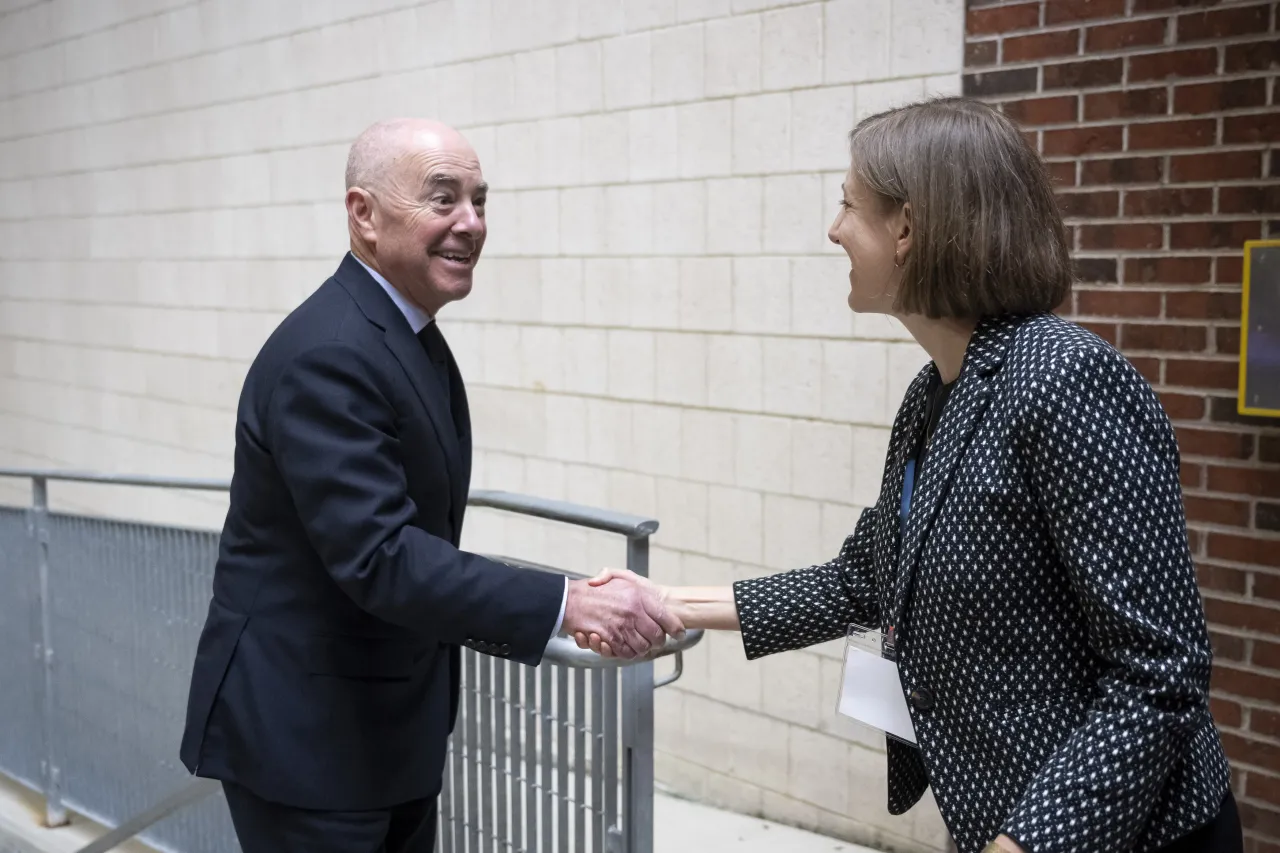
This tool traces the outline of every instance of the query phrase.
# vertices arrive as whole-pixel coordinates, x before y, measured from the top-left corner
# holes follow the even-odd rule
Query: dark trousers
[[[1242,831],[1236,803],[1233,794],[1228,790],[1218,814],[1207,824],[1178,839],[1174,842],[1159,849],[1156,853],[1242,853],[1243,849]]]
[[[265,801],[241,786],[224,781],[223,786],[231,816],[243,853],[434,853],[438,803],[435,797],[413,801],[383,810],[341,812],[337,811],[313,811],[285,806]]]

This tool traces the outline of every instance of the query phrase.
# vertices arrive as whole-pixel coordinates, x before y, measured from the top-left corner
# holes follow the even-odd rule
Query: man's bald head
[[[363,132],[351,146],[346,171],[346,202],[352,254],[384,276],[394,287],[433,316],[445,303],[465,297],[471,289],[473,272],[487,234],[484,217],[487,189],[475,151],[458,131],[439,122],[413,118],[399,118],[376,123]]]
[[[456,129],[437,121],[418,118],[394,118],[375,123],[360,134],[350,148],[346,169],[346,188],[385,186],[406,156],[434,150],[448,150],[475,158],[475,152],[465,138]]]

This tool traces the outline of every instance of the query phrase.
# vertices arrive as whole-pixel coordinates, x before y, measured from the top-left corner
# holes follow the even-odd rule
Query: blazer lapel
[[[385,344],[402,367],[432,423],[435,434],[443,449],[451,484],[456,495],[460,487],[465,500],[466,478],[460,454],[459,440],[444,392],[436,375],[436,369],[403,315],[379,285],[349,253],[344,259],[335,276],[352,297],[368,319],[383,330]],[[452,517],[458,517],[455,499]]]
[[[970,339],[961,373],[942,414],[924,470],[916,478],[910,510],[900,544],[890,623],[900,638],[903,627],[901,623],[910,595],[915,568],[939,507],[950,490],[958,462],[962,458],[991,399],[995,373],[999,367],[1012,330],[1008,318],[988,318],[980,322]],[[911,436],[918,437],[923,426],[923,389],[921,389],[917,425]],[[909,443],[901,461],[902,470],[915,444]]]

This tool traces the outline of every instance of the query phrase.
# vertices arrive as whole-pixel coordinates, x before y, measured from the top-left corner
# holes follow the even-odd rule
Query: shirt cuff
[[[558,617],[553,630],[549,639],[558,636],[561,632],[567,604],[567,598],[569,579],[565,577],[564,591],[562,597],[562,601]]]

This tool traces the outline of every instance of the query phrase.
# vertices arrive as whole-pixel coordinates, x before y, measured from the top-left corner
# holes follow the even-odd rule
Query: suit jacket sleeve
[[[801,648],[843,637],[850,622],[866,625],[876,620],[874,580],[870,551],[877,509],[869,508],[863,511],[852,535],[847,537],[838,556],[826,564],[734,583],[734,596],[739,615],[747,659],[755,659],[769,654]]]
[[[1004,831],[1031,852],[1131,849],[1165,781],[1193,733],[1206,719],[1211,653],[1188,544],[1180,487],[1178,450],[1170,424],[1151,389],[1120,354],[1102,346],[1079,351],[1041,385],[1043,395],[1026,437],[1032,487],[1086,619],[1090,646],[1108,665],[1083,724],[1049,757],[1006,822]]]
[[[510,646],[509,658],[526,663],[539,663],[557,618],[564,592],[564,579],[541,571],[514,568],[461,551],[414,525],[419,511],[408,494],[402,446],[397,434],[394,409],[379,387],[374,367],[359,349],[333,341],[300,354],[283,370],[267,405],[267,436],[277,465],[310,540],[331,577],[358,606],[382,620],[428,634],[446,643],[461,644],[470,638]]]

